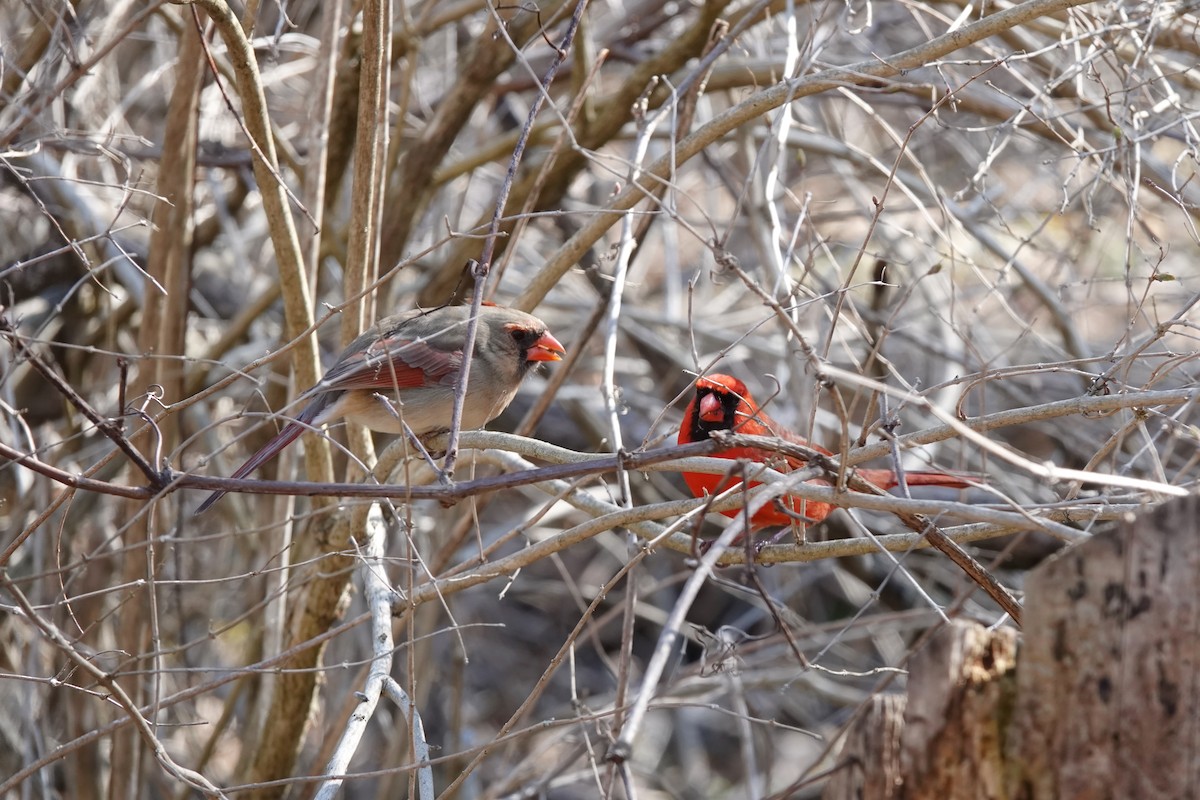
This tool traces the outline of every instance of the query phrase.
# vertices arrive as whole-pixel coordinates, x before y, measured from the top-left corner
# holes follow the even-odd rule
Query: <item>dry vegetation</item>
[[[521,3],[492,9],[479,2],[253,4],[221,15],[222,3],[4,2],[0,2],[0,256],[5,356],[0,379],[0,604],[0,795],[18,797],[310,796],[323,789],[362,798],[452,792],[457,797],[816,797],[846,723],[873,693],[902,688],[907,659],[947,615],[1014,624],[966,575],[889,513],[901,499],[837,513],[801,546],[787,538],[758,552],[692,548],[727,521],[687,503],[677,463],[617,473],[611,460],[488,493],[478,479],[670,445],[694,374],[715,371],[740,374],[777,417],[857,463],[858,455],[976,472],[987,489],[926,495],[920,507],[1019,596],[1023,572],[1060,544],[1196,484],[1197,133],[1200,18],[1189,3],[1137,2],[934,3],[664,2]],[[494,430],[518,431],[558,450],[496,434],[466,433],[453,488],[435,481],[423,501],[400,491],[376,514],[369,500],[231,494],[213,513],[191,516],[208,479],[230,474],[345,338],[382,312],[472,298],[477,284],[486,297],[537,312],[571,353],[531,380]],[[335,427],[328,449],[313,436],[261,478],[362,481],[345,456],[370,459],[369,440]],[[414,750],[408,708],[419,711],[430,750]],[[511,181],[505,178],[531,111],[530,142]],[[430,482],[415,466],[378,482]],[[328,770],[349,776],[341,785],[302,779]],[[471,280],[471,258],[490,266],[484,283]],[[497,237],[488,227],[505,191]]]

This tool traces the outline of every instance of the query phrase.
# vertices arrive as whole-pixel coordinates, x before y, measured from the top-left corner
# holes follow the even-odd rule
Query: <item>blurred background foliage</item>
[[[150,485],[118,439],[154,469],[226,476],[276,428],[262,421],[305,387],[302,310],[311,315],[325,364],[364,317],[467,299],[521,128],[543,95],[493,246],[486,297],[534,311],[577,357],[529,379],[513,408],[493,425],[587,454],[672,443],[693,376],[713,370],[741,375],[776,418],[836,451],[939,425],[937,411],[964,418],[1014,411],[1013,421],[986,434],[993,447],[957,437],[905,454],[905,463],[974,471],[992,488],[962,499],[1031,512],[1069,506],[1080,533],[1165,495],[1104,481],[1080,486],[1021,465],[1046,465],[1193,488],[1197,475],[1196,380],[1198,22],[1193,3],[1037,1],[1017,20],[1008,4],[752,1],[481,4],[478,0],[371,3],[297,1],[232,7],[261,79],[262,107],[214,4],[0,1],[0,303],[9,326],[0,389],[2,579],[0,632],[0,772],[15,797],[179,797],[197,791],[180,766],[238,795],[307,797],[356,705],[372,650],[359,578],[362,499],[332,509],[307,500],[238,493],[205,517],[190,516],[202,493],[188,489],[123,499],[110,488]],[[843,727],[873,692],[902,689],[907,658],[946,614],[1006,625],[997,607],[940,554],[928,550],[718,569],[689,610],[676,656],[624,766],[604,760],[695,558],[612,528],[496,579],[416,607],[397,600],[395,676],[424,718],[438,787],[462,797],[818,797]],[[458,503],[394,503],[383,571],[407,597],[432,576],[464,575],[587,520],[588,512],[529,486]],[[355,752],[346,797],[416,793],[404,715],[384,701]],[[1059,545],[1035,525],[968,546],[1018,593],[1023,572]],[[581,478],[574,491],[633,509],[687,496],[676,473]],[[842,511],[807,536],[832,540],[905,531],[890,514]],[[279,162],[270,175],[250,142],[257,108],[265,111]],[[18,455],[104,484],[76,488],[15,462]],[[263,477],[315,478],[292,456],[264,470]],[[360,89],[372,63],[382,66],[385,93],[373,103]],[[1107,408],[1050,413],[1051,403],[1107,397]],[[495,471],[467,455],[459,479]],[[682,529],[711,538],[725,518]],[[265,188],[285,191],[284,222]],[[559,54],[566,58],[548,88],[541,80]],[[286,267],[290,224],[298,271]]]

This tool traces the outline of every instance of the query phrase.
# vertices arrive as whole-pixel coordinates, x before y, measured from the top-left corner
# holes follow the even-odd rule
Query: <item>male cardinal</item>
[[[233,474],[232,478],[243,478],[274,457],[305,431],[341,417],[376,431],[403,434],[406,426],[418,437],[450,429],[454,392],[459,378],[470,306],[448,306],[428,311],[412,311],[385,318],[351,342],[321,381],[298,398],[307,401],[301,412]],[[479,428],[500,414],[512,400],[522,379],[537,362],[561,360],[565,350],[541,320],[518,310],[486,304],[480,310],[470,374],[461,419],[462,429]],[[226,492],[217,490],[197,508],[197,515],[212,506]]]
[[[725,430],[747,434],[777,437],[831,456],[831,452],[806,440],[775,422],[761,410],[742,381],[728,375],[717,374],[697,379],[694,396],[686,408],[677,439],[679,445],[709,439],[711,432]],[[835,508],[832,504],[796,498],[778,498],[754,514],[750,521],[753,530],[789,525],[793,522],[815,524],[825,519]],[[785,472],[805,466],[805,460],[751,447],[735,447],[721,451],[716,457],[757,462],[778,462],[776,468]],[[742,482],[740,477],[684,472],[683,477],[692,493],[698,497],[716,494]],[[908,486],[931,485],[963,488],[968,485],[962,478],[939,472],[912,471],[904,474]],[[856,475],[883,489],[895,487],[899,482],[895,471],[881,469],[856,469]],[[731,509],[722,513],[735,519],[741,509]],[[812,483],[829,486],[827,481],[816,479]],[[760,485],[752,481],[750,487]]]

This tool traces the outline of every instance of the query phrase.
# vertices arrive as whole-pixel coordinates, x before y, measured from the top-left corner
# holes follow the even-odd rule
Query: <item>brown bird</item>
[[[833,453],[807,440],[777,423],[761,410],[742,381],[727,375],[716,374],[697,379],[694,396],[686,408],[677,439],[678,444],[705,441],[715,430],[774,437],[808,447],[830,457]],[[814,524],[824,520],[835,508],[833,504],[784,496],[766,505],[753,515],[750,526],[754,530],[790,525],[794,522]],[[756,462],[781,461],[780,471],[790,471],[806,466],[805,460],[751,447],[734,447],[719,452],[715,457]],[[743,482],[739,477],[686,472],[682,476],[695,497],[715,495]],[[942,472],[924,471],[905,471],[905,483],[910,486],[930,485],[963,488],[969,485],[962,477]],[[857,476],[885,490],[900,485],[895,471],[883,469],[855,469]],[[723,511],[726,516],[736,519],[741,509]],[[815,479],[809,483],[829,486],[828,480]],[[751,489],[761,483],[750,482]]]
[[[447,306],[428,311],[417,310],[387,317],[362,334],[346,348],[321,381],[298,398],[307,402],[302,411],[233,474],[233,478],[244,478],[279,453],[305,431],[340,418],[386,433],[403,434],[406,427],[419,437],[450,429],[455,387],[459,379],[470,306]],[[474,352],[461,420],[462,429],[480,428],[501,413],[511,403],[522,379],[537,362],[559,361],[566,351],[541,320],[525,312],[486,303],[480,310]],[[226,493],[219,490],[210,495],[195,511],[203,513]]]

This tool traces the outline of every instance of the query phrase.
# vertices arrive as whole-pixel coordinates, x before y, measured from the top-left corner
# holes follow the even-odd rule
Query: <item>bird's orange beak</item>
[[[561,361],[566,352],[564,347],[550,332],[545,332],[530,346],[526,357],[528,361]]]
[[[699,416],[700,420],[709,423],[720,423],[724,422],[724,413],[723,404],[716,394],[711,392],[706,394],[700,399],[699,410]]]

